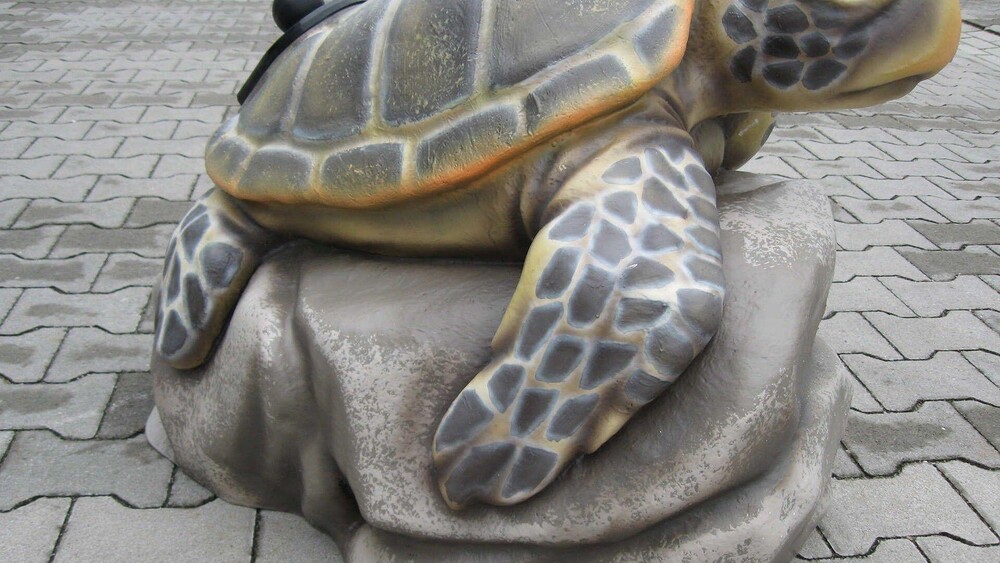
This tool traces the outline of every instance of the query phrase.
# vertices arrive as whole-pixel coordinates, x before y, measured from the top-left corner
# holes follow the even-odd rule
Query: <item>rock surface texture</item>
[[[850,403],[850,386],[834,353],[815,337],[833,275],[835,243],[828,200],[807,183],[732,174],[719,187],[727,292],[722,328],[706,350],[666,394],[647,406],[599,452],[577,462],[536,498],[512,508],[475,505],[460,511],[449,510],[436,488],[430,452],[434,430],[454,397],[489,359],[490,341],[520,275],[520,265],[395,260],[348,254],[304,243],[292,243],[269,257],[252,279],[212,359],[199,369],[180,372],[153,358],[156,406],[146,432],[151,442],[199,482],[234,503],[299,513],[335,538],[347,561],[487,561],[586,560],[645,561],[715,560],[729,556],[752,561],[790,560],[818,521]]]

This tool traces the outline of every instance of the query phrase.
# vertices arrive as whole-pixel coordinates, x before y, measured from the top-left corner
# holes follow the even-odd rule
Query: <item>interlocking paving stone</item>
[[[154,286],[148,303],[143,313],[138,330],[139,333],[143,333],[150,334],[154,332],[155,326],[155,321],[158,308],[158,286]]]
[[[54,561],[59,562],[93,561],[131,563],[139,561],[248,561],[251,556],[255,511],[250,509],[216,501],[199,508],[183,509],[136,510],[125,507],[109,497],[77,499]]]
[[[130,372],[141,372],[149,369],[149,358],[153,340],[151,334],[110,334],[100,329],[87,327],[70,329],[63,343],[48,369],[45,380],[51,382],[65,382],[89,373]]]
[[[73,123],[35,123],[28,121],[15,121],[0,133],[0,139],[32,138],[41,137],[54,137],[64,139],[82,139],[94,123],[88,121]]]
[[[936,280],[947,280],[952,279],[958,274],[982,274],[987,275],[1000,274],[1000,256],[983,246],[971,246],[959,251],[929,251],[905,248],[899,249],[899,253],[908,261],[930,278]]]
[[[55,155],[30,159],[0,159],[0,170],[3,170],[5,174],[20,176],[33,179],[44,179],[50,177],[63,162],[67,157]]]
[[[963,158],[943,145],[927,144],[916,147],[894,143],[873,143],[875,147],[897,161],[910,161],[919,158],[931,158],[937,160],[959,160]],[[914,179],[911,177],[903,181]],[[920,180],[925,178],[918,177]]]
[[[6,432],[0,431],[0,459],[1,461],[4,457],[10,444],[14,437],[14,432]]]
[[[846,143],[858,141],[873,142],[877,142],[900,143],[899,139],[884,130],[876,128],[848,129],[850,128],[819,126],[814,129],[824,137],[838,143]],[[955,137],[955,141],[962,142],[961,138]]]
[[[0,429],[7,430],[34,429],[49,429],[66,438],[85,439],[95,437],[106,406],[115,386],[115,375],[92,375],[66,384],[12,384],[0,381]]]
[[[121,157],[127,157],[140,155],[173,154],[196,158],[204,157],[204,148],[200,142],[189,140],[174,140],[154,139],[147,136],[134,136],[125,139],[117,151],[116,156]]]
[[[996,387],[958,352],[939,352],[932,359],[909,361],[884,361],[862,355],[843,355],[842,359],[852,371],[887,409],[895,411],[911,410],[920,400],[934,400],[976,399],[1000,407],[1000,388]]]
[[[877,539],[946,533],[978,545],[995,543],[996,537],[942,475],[930,464],[914,464],[904,467],[898,475],[877,479],[834,480],[831,489],[828,512],[821,520],[819,526],[835,552],[844,556],[860,555],[868,552]],[[888,559],[897,562],[903,559]]]
[[[9,159],[17,158],[22,155],[31,143],[32,145],[33,139],[29,138],[21,138],[17,139],[0,140],[0,158]]]
[[[215,133],[218,127],[218,122],[212,123],[189,121],[181,121],[178,125],[175,131],[171,137],[173,139],[183,139],[195,142],[199,139],[206,139]]]
[[[82,201],[97,182],[97,176],[80,176],[69,179],[31,179],[19,176],[4,176],[0,196],[0,200],[8,200],[18,198],[51,198],[66,202],[75,201]],[[27,200],[22,200],[26,206]],[[0,204],[0,210],[4,206]]]
[[[995,289],[995,290],[1000,291],[1000,275],[983,275],[978,277]]]
[[[142,227],[165,223],[175,224],[179,222],[192,206],[190,202],[184,201],[178,202],[155,198],[145,198],[138,200],[125,225],[131,228]]]
[[[901,196],[892,200],[865,200],[853,198],[841,197],[834,198],[837,203],[857,218],[863,223],[878,223],[884,220],[893,219],[925,219],[931,221],[947,221],[943,216],[917,198],[910,196]]]
[[[299,563],[322,562],[339,563],[343,561],[337,546],[328,536],[312,527],[302,518],[296,515],[271,511],[262,511],[258,533],[257,563],[282,563],[293,560]]]
[[[149,108],[142,116],[140,122],[154,122],[166,120],[173,120],[185,122],[192,121],[198,121],[214,125],[223,120],[225,112],[225,108],[217,107],[183,108],[161,106],[157,105]],[[204,68],[205,65],[198,63],[198,68]]]
[[[147,286],[153,283],[159,276],[163,267],[163,260],[158,258],[147,258],[130,254],[114,254],[109,256],[93,286],[93,292],[112,292],[122,288],[133,286]]]
[[[934,183],[940,186],[952,196],[956,198],[969,200],[981,197],[991,197],[996,195],[998,191],[994,180],[978,181],[952,180],[938,178],[933,178]],[[995,153],[998,149],[991,148],[989,149],[983,149]]]
[[[942,199],[929,197],[924,199],[927,204],[944,216],[957,223],[967,223],[976,219],[991,219],[1000,217],[1000,197],[983,197],[979,199],[970,201]]]
[[[846,177],[829,177],[818,186],[826,196],[844,196],[858,198],[864,198],[868,197],[866,194]]]
[[[890,313],[900,316],[913,316],[913,311],[876,279],[871,277],[857,277],[848,282],[834,283],[831,288],[827,305],[827,313],[847,311],[881,311]]]
[[[66,330],[58,328],[39,329],[15,336],[0,336],[0,375],[16,383],[27,383],[40,381],[44,376],[47,368],[66,334]]]
[[[882,278],[880,281],[910,308],[919,315],[925,317],[939,316],[950,310],[991,309],[1000,311],[1000,293],[976,276],[959,276],[949,282],[915,282],[899,278]]]
[[[116,175],[108,175],[100,176],[87,196],[88,201],[98,201],[121,197],[156,197],[169,200],[187,201],[191,198],[192,188],[197,178],[197,174],[186,174],[165,178],[150,179],[144,178],[128,178]]]
[[[0,254],[13,254],[26,259],[36,259],[43,258],[48,254],[65,227],[61,226],[45,226],[32,229],[18,230],[6,230],[0,231]]]
[[[41,498],[7,513],[0,513],[0,560],[21,563],[48,563],[71,504],[70,498]]]
[[[156,178],[167,178],[182,174],[187,174],[194,170],[201,170],[204,166],[202,157],[187,157],[179,155],[163,155],[159,160],[151,177]]]
[[[51,199],[37,199],[33,201],[18,219],[14,226],[18,228],[29,228],[42,225],[59,224],[90,223],[99,227],[110,228],[121,226],[124,222],[134,204],[134,200],[130,198],[120,198],[99,202],[74,202],[66,203]]]
[[[977,317],[989,326],[996,332],[1000,333],[1000,312],[993,310],[979,310],[974,312],[975,316]]]
[[[88,291],[107,257],[96,254],[87,254],[64,259],[28,260],[12,255],[0,255],[0,287],[15,287],[34,288],[51,287],[70,292]]]
[[[952,311],[939,318],[902,318],[878,312],[864,313],[865,318],[869,321],[908,359],[927,359],[936,351],[953,350],[985,350],[1000,351],[1000,336],[969,311]]]
[[[875,246],[910,246],[930,250],[938,249],[931,241],[906,222],[901,220],[887,220],[879,224],[850,223],[836,223],[837,240],[840,247],[846,250],[858,251]]]
[[[1000,488],[1000,471],[983,469],[961,461],[953,461],[938,464],[939,468],[944,474],[956,487],[962,495],[995,531],[1000,529]]]
[[[994,447],[1000,450],[1000,407],[990,405],[975,401],[955,401],[953,405]]]
[[[869,413],[881,413],[887,411],[863,384],[856,378],[851,379],[852,393],[851,409],[858,412]]]
[[[103,229],[88,225],[73,225],[68,227],[51,252],[51,256],[55,258],[78,255],[85,252],[122,253],[134,252],[139,255],[149,257],[164,257],[166,247],[175,227],[174,225],[165,224],[136,229]]]
[[[191,507],[200,506],[213,499],[215,495],[182,472],[179,468],[175,468],[174,477],[170,489],[167,506],[172,507]],[[148,417],[149,411],[146,412]]]
[[[118,377],[100,425],[97,437],[108,439],[117,439],[130,437],[141,432],[153,407],[153,392],[151,375],[147,373],[124,373]],[[82,379],[88,379],[99,376],[92,375]]]
[[[23,199],[13,199],[9,200],[0,201],[0,228],[5,227],[9,227],[28,205],[30,201]]]
[[[121,143],[120,139],[109,138],[100,140],[65,140],[53,137],[38,138],[20,157],[27,158],[45,157],[52,155],[63,155],[86,154],[93,157],[109,157],[113,155]]]
[[[922,551],[931,563],[983,563],[1000,561],[1000,544],[988,546],[980,546],[968,545],[944,536],[929,536],[915,539]]]
[[[134,331],[139,323],[140,316],[148,300],[150,290],[146,288],[129,288],[106,294],[65,294],[49,289],[27,289],[18,301],[0,328],[1,334],[14,334],[41,327],[66,326],[97,326],[111,332],[126,333]]]
[[[831,317],[822,321],[819,328],[819,335],[838,353],[862,353],[885,359],[902,359],[902,357],[883,336],[876,331],[861,314],[850,312],[838,313]]]
[[[896,249],[888,247],[873,247],[866,250],[854,252],[838,252],[835,270],[834,281],[848,281],[856,276],[871,276],[875,275],[886,276],[898,276],[914,280],[926,280],[927,276],[904,258]]]
[[[22,289],[8,288],[4,288],[0,287],[0,323],[5,318],[23,291]]]
[[[881,177],[901,179],[913,176],[934,177],[939,177],[955,179],[968,178],[963,174],[957,172],[951,167],[927,158],[922,158],[906,161],[898,161],[870,158],[862,158],[863,162],[877,171]]]
[[[845,478],[862,477],[864,473],[854,460],[850,456],[842,445],[838,450],[834,464],[833,475],[839,478]]]
[[[73,155],[65,158],[65,161],[52,176],[56,178],[71,178],[76,176],[94,174],[99,175],[114,174],[132,178],[147,178],[160,157],[153,155],[146,155],[124,158],[97,158],[81,155]]]
[[[820,534],[818,529],[814,529],[808,537],[799,552],[796,560],[805,559],[816,559],[827,558],[835,556]]]
[[[984,181],[1000,177],[1000,172],[998,172],[994,163],[988,163],[984,164],[978,163],[966,163],[950,161],[943,161],[940,163],[953,172],[959,178],[967,180]]]
[[[879,157],[883,158],[887,156],[884,152],[871,143],[866,141],[859,141],[835,143],[825,142],[816,142],[805,140],[797,142],[800,146],[822,160],[835,160],[842,157]]]
[[[789,178],[802,178],[801,174],[778,157],[774,156],[761,155],[756,157],[741,168],[742,171],[758,174],[769,174]]]
[[[785,157],[783,160],[803,177],[810,179],[821,179],[831,176],[866,176],[876,178],[886,177],[859,158],[847,157],[832,161],[820,161],[813,159],[806,159],[795,157]]]
[[[853,557],[849,559],[836,558],[812,559],[815,563],[824,563],[836,561],[844,561],[870,563],[927,563],[925,559],[916,545],[907,539],[887,539],[879,542],[872,553],[859,557]]]
[[[865,472],[871,475],[888,475],[894,473],[903,462],[924,460],[965,459],[991,467],[1000,468],[1000,453],[987,442],[977,430],[946,402],[928,402],[911,412],[871,414],[852,412],[843,442]]]
[[[142,107],[122,108],[111,108],[105,107],[99,108],[71,107],[59,115],[57,122],[66,123],[81,121],[109,121],[123,123],[137,123],[144,110]],[[130,72],[121,76],[126,80],[134,79],[134,74]],[[89,80],[94,78],[94,74],[89,72],[81,76]],[[66,74],[62,80],[66,80]]]
[[[137,137],[149,139],[169,139],[177,128],[177,121],[161,121],[157,123],[119,123],[112,121],[99,121],[95,122],[87,122],[89,126],[82,138],[88,139],[125,138],[122,148],[131,141],[131,138]],[[137,156],[129,154],[120,154],[117,156]],[[122,84],[115,84],[114,88],[121,88]]]
[[[8,510],[17,504],[37,496],[115,495],[131,505],[139,507],[159,507],[165,502],[172,464],[161,456],[146,443],[144,435],[127,440],[98,440],[76,441],[64,440],[47,431],[19,431],[0,469],[0,511]]]

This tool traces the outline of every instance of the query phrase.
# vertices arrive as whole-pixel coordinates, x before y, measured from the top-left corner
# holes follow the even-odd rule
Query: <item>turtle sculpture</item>
[[[540,492],[576,457],[597,450],[639,410],[667,389],[714,337],[725,299],[713,174],[748,161],[771,132],[772,112],[857,107],[897,98],[945,66],[956,52],[960,29],[959,0],[371,0],[348,7],[305,32],[274,60],[237,114],[222,127],[206,147],[207,171],[217,187],[201,199],[179,224],[167,252],[155,340],[156,352],[177,369],[195,368],[207,359],[250,277],[265,255],[288,238],[303,238],[343,248],[394,256],[524,260],[522,277],[493,340],[493,360],[475,375],[442,417],[431,449],[441,494],[454,509],[475,501],[503,505],[518,503]]]

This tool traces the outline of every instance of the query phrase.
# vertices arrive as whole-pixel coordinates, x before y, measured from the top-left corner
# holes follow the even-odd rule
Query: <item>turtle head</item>
[[[704,111],[718,115],[750,110],[798,111],[869,106],[905,95],[920,81],[937,73],[953,59],[957,49],[961,28],[959,0],[701,0],[698,4],[687,60],[711,61],[712,69],[701,68],[712,76],[700,94],[714,107]]]

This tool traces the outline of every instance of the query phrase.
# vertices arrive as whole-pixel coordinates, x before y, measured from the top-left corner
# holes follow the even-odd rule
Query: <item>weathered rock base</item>
[[[520,266],[397,260],[348,254],[303,243],[291,244],[270,257],[252,279],[214,356],[204,367],[182,373],[153,358],[157,407],[146,429],[150,442],[198,481],[233,503],[299,513],[336,539],[347,561],[642,561],[789,561],[818,519],[850,401],[849,383],[835,355],[815,338],[833,272],[835,242],[827,199],[808,184],[733,174],[719,186],[727,292],[722,328],[705,352],[666,394],[645,408],[599,451],[580,460],[539,496],[515,507],[475,506],[455,513],[440,498],[431,469],[430,443],[438,420],[467,381],[488,361],[490,340],[519,276]]]

